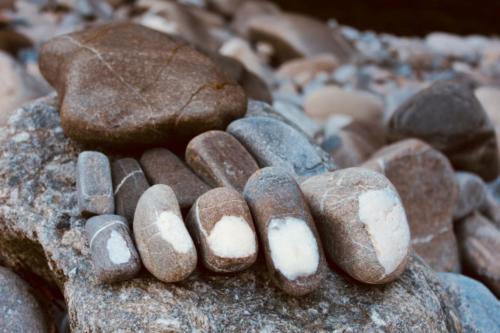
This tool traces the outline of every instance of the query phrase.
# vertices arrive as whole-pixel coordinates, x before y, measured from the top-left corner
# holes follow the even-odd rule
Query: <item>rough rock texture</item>
[[[318,331],[368,331],[383,330],[389,332],[413,331],[460,332],[458,318],[433,272],[415,256],[411,259],[408,268],[398,281],[382,287],[370,287],[358,284],[334,272],[329,272],[322,288],[308,297],[299,300],[285,296],[272,285],[261,263],[244,273],[230,276],[197,274],[187,281],[177,284],[164,284],[146,274],[131,281],[115,285],[97,285],[92,275],[92,268],[87,246],[83,240],[83,220],[77,216],[75,184],[74,179],[76,160],[79,147],[63,137],[58,113],[54,106],[54,100],[42,100],[17,112],[8,126],[0,129],[0,134],[5,135],[0,154],[0,252],[8,265],[28,269],[57,282],[63,291],[68,304],[71,326],[75,332],[115,331],[119,329],[126,331],[168,331],[178,332],[191,330],[221,332],[256,331],[260,329],[291,332]]]

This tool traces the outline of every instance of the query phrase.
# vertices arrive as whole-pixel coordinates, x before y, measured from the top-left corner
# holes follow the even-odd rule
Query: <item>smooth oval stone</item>
[[[143,192],[149,188],[149,184],[138,161],[132,158],[123,158],[112,163],[112,175],[114,187],[114,194],[116,210],[117,214],[125,217],[130,225],[133,221],[136,206],[139,199]]]
[[[440,81],[421,91],[401,105],[392,115],[388,123],[388,140],[397,141],[407,138],[419,138],[445,154],[456,169],[476,173],[487,181],[494,179],[499,173],[500,165],[497,142],[494,128],[488,116],[470,88],[462,82]]]
[[[319,287],[325,275],[326,265],[322,248],[311,214],[299,187],[292,177],[285,170],[273,167],[268,167],[255,172],[245,185],[244,196],[250,208],[256,224],[265,255],[268,271],[274,283],[287,294],[297,296],[304,295],[313,291]]]
[[[238,139],[256,159],[261,167],[272,166],[281,168],[300,178],[306,177],[322,173],[328,171],[332,166],[327,163],[320,154],[315,146],[308,141],[307,137],[292,127],[276,119],[268,117],[254,116],[256,117],[243,118],[233,122],[228,126],[227,131]]]
[[[379,284],[392,281],[401,275],[406,266],[410,245],[410,232],[405,212],[400,198],[395,188],[387,178],[372,170],[361,168],[349,168],[312,177],[306,180],[301,184],[301,188],[308,202],[320,232],[327,257],[354,278],[364,283]]]
[[[127,221],[124,217],[117,215],[100,215],[90,218],[86,223],[85,228],[95,272],[97,278],[100,282],[109,283],[128,280],[134,277],[141,269],[141,262],[131,237]]]
[[[242,88],[223,73],[215,63],[206,56],[166,34],[138,25],[126,22],[119,22],[91,27],[85,30],[53,38],[44,44],[40,53],[40,70],[49,83],[57,90],[60,100],[61,124],[66,134],[74,140],[90,144],[101,144],[118,148],[147,145],[160,145],[173,140],[187,140],[207,130],[223,129],[233,120],[244,115],[246,107],[246,97]]]
[[[80,213],[85,216],[105,214],[113,214],[115,209],[114,202],[110,163],[106,155],[95,151],[84,151],[78,155],[76,182],[78,197],[78,204]]]
[[[486,201],[487,191],[486,185],[480,177],[474,174],[467,172],[456,172],[455,174],[458,186],[458,196],[453,213],[453,219],[456,220],[463,218],[474,211],[480,209]]]
[[[197,253],[193,241],[184,224],[178,203],[173,190],[167,185],[159,184],[151,187],[143,193],[137,205],[133,225],[134,234],[140,256],[145,267],[150,273],[163,282],[175,282],[183,280],[189,276],[196,266],[197,260]]]
[[[240,193],[232,189],[222,187],[211,190],[199,197],[191,209],[187,219],[187,225],[197,244],[200,258],[205,267],[215,272],[237,272],[245,269],[254,263],[257,257],[258,245],[252,217],[247,204]]]
[[[254,159],[241,143],[229,133],[221,131],[210,131],[199,135],[191,140],[186,149],[186,162],[204,181],[214,187],[222,186],[232,188],[240,192],[242,192],[247,180],[259,167],[257,163]]]
[[[172,188],[174,192],[181,209],[189,209],[194,202],[199,196],[208,191],[211,188],[201,180],[174,154],[168,150],[163,148],[156,148],[145,151],[141,157],[140,162],[147,177],[152,184],[165,184]]]

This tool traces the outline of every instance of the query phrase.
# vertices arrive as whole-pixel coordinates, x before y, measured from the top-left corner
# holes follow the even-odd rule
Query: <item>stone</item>
[[[496,296],[500,299],[500,230],[479,213],[475,213],[458,222],[457,229],[457,236],[459,243],[460,252],[465,270],[489,287]]]
[[[500,313],[500,303],[496,297],[482,284],[475,280],[460,274],[442,272],[438,274],[442,284],[448,292],[450,299],[457,309],[459,317],[461,321],[464,332],[471,332],[486,333],[500,331],[500,318],[497,313]]]
[[[263,249],[269,274],[274,283],[287,294],[295,296],[300,296],[310,293],[319,288],[325,277],[326,264],[321,243],[312,217],[299,186],[285,170],[274,167],[266,167],[254,173],[245,186],[244,196],[250,208],[255,221]]]
[[[163,148],[154,148],[144,152],[140,159],[140,162],[145,173],[151,184],[165,184],[172,188],[174,192],[181,209],[189,209],[194,202],[199,196],[208,191],[211,188],[201,180],[174,154],[168,150]]]
[[[15,333],[34,332],[46,333],[51,332],[44,311],[32,293],[29,285],[9,269],[0,266],[0,330],[3,332]]]
[[[136,159],[130,158],[123,158],[113,162],[111,166],[112,168],[112,172],[114,195],[116,209],[116,213],[121,216],[125,217],[129,224],[131,224],[133,220],[136,206],[139,199],[143,192],[149,188],[149,184],[139,163]]]
[[[395,188],[386,177],[372,170],[361,168],[349,168],[312,177],[302,182],[300,186],[308,203],[317,225],[328,258],[352,277],[361,282],[372,284],[383,284],[397,279],[405,269],[410,248],[410,232],[405,212],[400,198]]]
[[[500,230],[500,203],[489,193],[487,193],[486,198],[483,204],[480,208],[479,211],[486,217]]]
[[[314,91],[306,96],[304,104],[304,112],[314,119],[321,121],[326,120],[329,116],[336,115],[347,115],[356,120],[368,123],[381,124],[384,111],[384,105],[382,100],[378,97],[369,93],[361,91],[348,91],[335,86],[325,86]]]
[[[275,4],[273,2],[261,0],[246,0],[236,11],[233,18],[231,25],[234,30],[241,36],[247,38],[249,33],[250,20],[254,17],[265,14],[266,15],[272,14],[276,14],[281,12],[280,8]]]
[[[78,155],[76,184],[78,193],[78,206],[81,214],[87,216],[105,214],[113,214],[115,210],[112,179],[111,174],[111,169],[108,157],[102,153],[95,151],[84,151]]]
[[[228,273],[241,271],[251,266],[257,258],[258,248],[257,238],[251,213],[247,204],[240,193],[230,188],[220,187],[211,190],[199,197],[191,209],[187,218],[186,223],[196,243],[200,259],[204,266],[211,271],[222,273]]]
[[[436,271],[449,271],[458,272],[460,268],[457,245],[452,226],[452,216],[458,194],[458,187],[456,183],[454,172],[449,162],[443,154],[418,139],[407,139],[385,147],[376,152],[370,159],[360,166],[372,169],[385,175],[395,187],[400,196],[407,215],[411,233],[413,249]]]
[[[332,167],[309,141],[307,137],[292,127],[276,119],[269,117],[257,116],[239,119],[228,126],[227,131],[238,139],[254,157],[261,167],[272,166],[283,168],[298,178],[306,177],[329,171]]]
[[[134,217],[133,228],[135,239],[140,256],[145,267],[151,274],[161,281],[166,282],[177,282],[186,279],[195,269],[197,261],[197,253],[192,239],[185,226],[174,191],[167,185],[159,184],[151,187],[145,191],[139,200]]]
[[[433,271],[417,256],[411,256],[408,267],[399,279],[382,287],[361,285],[337,271],[327,271],[325,280],[316,292],[297,301],[283,293],[270,282],[264,266],[260,261],[240,274],[226,275],[198,274],[180,283],[166,284],[146,274],[116,286],[96,283],[90,256],[84,252],[84,221],[79,215],[76,203],[75,177],[77,156],[82,147],[65,137],[61,129],[56,100],[52,97],[39,100],[16,111],[7,125],[0,126],[0,133],[7,134],[0,139],[0,257],[5,265],[37,274],[63,291],[68,310],[71,329],[77,332],[121,331],[211,331],[216,332],[273,330],[294,333],[313,331],[349,331],[353,332],[382,330],[395,333],[403,330],[430,332],[461,332],[459,318]],[[19,143],[14,137],[25,132],[34,139]],[[70,233],[81,237],[67,237]]]
[[[99,144],[128,149],[132,146],[160,144],[173,140],[188,140],[198,134],[211,129],[223,129],[234,119],[243,116],[246,106],[246,98],[242,88],[229,78],[208,58],[181,42],[175,40],[167,35],[139,25],[121,22],[98,26],[52,39],[45,43],[40,54],[40,69],[45,78],[59,92],[62,126],[66,134],[74,140],[89,144]]]
[[[495,127],[500,127],[500,89],[495,87],[485,86],[481,86],[474,91],[475,96],[479,101],[493,123]]]
[[[273,101],[273,108],[278,114],[282,116],[285,122],[299,129],[306,134],[311,138],[317,137],[321,131],[321,127],[318,123],[303,112],[300,108],[295,105],[291,103],[278,100]]]
[[[131,279],[141,270],[141,262],[130,234],[127,220],[123,217],[118,215],[100,215],[90,218],[86,223],[85,228],[93,264],[95,274],[99,282],[104,283],[112,283]]]
[[[246,0],[208,0],[207,3],[216,10],[223,14],[227,16],[231,16],[235,14],[235,13],[238,9]]]
[[[397,141],[411,137],[418,138],[428,143],[445,154],[456,169],[476,173],[487,181],[494,179],[498,174],[500,164],[498,154],[497,142],[493,126],[488,116],[470,88],[460,82],[448,81],[437,81],[427,88],[421,91],[401,105],[392,115],[388,122],[388,130],[387,134],[390,141]]]
[[[229,133],[222,131],[208,131],[192,139],[189,143],[186,149],[186,162],[191,168],[197,174],[208,184],[213,187],[229,187],[241,193],[248,179],[259,167],[256,161],[239,141]]]
[[[325,53],[303,58],[293,59],[283,63],[277,70],[276,73],[277,77],[289,79],[301,86],[305,86],[314,79],[314,77],[320,73],[325,73],[332,74],[339,65],[339,61],[333,54]]]
[[[467,172],[457,172],[455,173],[459,191],[457,201],[453,213],[453,219],[456,220],[463,218],[474,211],[478,210],[483,206],[486,199],[487,193],[486,185],[480,177],[474,174]]]

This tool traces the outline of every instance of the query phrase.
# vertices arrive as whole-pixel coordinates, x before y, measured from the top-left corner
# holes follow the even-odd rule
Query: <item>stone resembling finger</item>
[[[83,216],[88,216],[106,214],[113,214],[115,208],[113,194],[113,188],[110,164],[108,158],[102,153],[94,151],[84,151],[78,155],[76,183],[78,195],[78,204],[80,212]]]
[[[405,212],[399,196],[394,187],[386,177],[372,170],[361,168],[349,168],[312,177],[302,182],[301,188],[308,202],[318,227],[327,256],[336,264],[354,278],[362,282],[373,284],[385,283],[395,279],[405,270],[410,244],[410,232]]]
[[[239,141],[230,134],[222,131],[210,131],[199,135],[190,141],[186,149],[186,162],[204,181],[214,187],[221,186],[230,187],[240,192],[242,192],[248,178],[259,168],[255,160]]]
[[[196,199],[211,188],[201,180],[174,154],[168,150],[163,148],[154,148],[143,153],[140,162],[147,177],[152,184],[164,184],[170,186],[174,192],[179,204],[182,209],[189,209]]]
[[[196,249],[183,221],[179,206],[173,190],[167,185],[159,184],[151,187],[142,194],[136,208],[133,225],[134,235],[141,258],[146,269],[158,279],[165,282],[176,282],[187,278],[196,267],[197,259]]]
[[[123,158],[112,163],[112,175],[114,187],[114,195],[117,214],[125,217],[130,224],[132,223],[134,216],[136,206],[139,199],[143,192],[148,189],[149,184],[138,161],[132,158]]]
[[[199,197],[191,209],[187,219],[187,225],[197,244],[200,258],[206,268],[216,272],[237,272],[245,269],[254,263],[257,257],[258,244],[252,217],[248,206],[240,193],[233,189],[221,187],[213,189]]]
[[[140,259],[131,237],[127,221],[124,217],[117,215],[99,215],[91,218],[87,221],[85,227],[90,249],[92,259],[96,275],[99,281],[108,283],[127,280],[133,278],[139,271],[141,267]]]
[[[263,248],[269,273],[275,284],[288,294],[296,296],[307,294],[318,288],[325,275],[326,266],[322,248],[311,214],[299,187],[292,177],[284,170],[273,167],[267,167],[258,171],[251,176],[244,189],[244,196],[247,201],[253,215]]]

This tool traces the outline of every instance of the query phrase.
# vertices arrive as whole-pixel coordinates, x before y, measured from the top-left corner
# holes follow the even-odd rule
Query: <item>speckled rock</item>
[[[485,204],[487,193],[486,185],[480,177],[474,174],[467,172],[457,172],[455,173],[459,191],[458,196],[453,213],[453,219],[456,220],[463,218],[474,211],[480,209]]]
[[[262,264],[258,264],[242,273],[229,276],[196,274],[186,281],[175,284],[165,284],[146,274],[133,280],[115,285],[99,285],[95,279],[87,246],[84,242],[83,223],[76,210],[75,172],[76,158],[81,148],[63,136],[54,99],[45,99],[17,111],[11,119],[9,125],[0,129],[6,135],[0,146],[0,255],[6,264],[35,272],[49,280],[57,282],[67,300],[71,329],[78,332],[127,331],[169,331],[176,332],[193,331],[232,332],[270,330],[297,333],[308,331],[371,331],[382,330],[388,332],[414,331],[461,332],[458,316],[434,273],[415,256],[411,257],[408,268],[397,281],[382,287],[370,287],[358,284],[336,272],[328,272],[321,288],[316,292],[299,300],[285,296],[270,281]],[[33,140],[18,142],[13,137],[22,133],[29,135]]]

